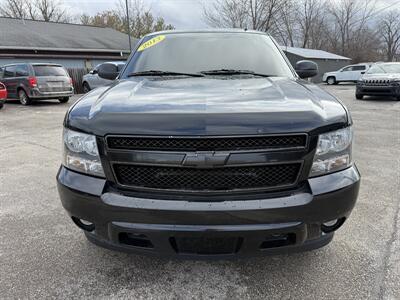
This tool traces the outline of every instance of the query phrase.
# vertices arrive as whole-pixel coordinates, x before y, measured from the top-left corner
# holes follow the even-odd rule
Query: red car
[[[7,90],[5,86],[5,85],[0,82],[0,110],[3,107],[4,103],[7,98]]]

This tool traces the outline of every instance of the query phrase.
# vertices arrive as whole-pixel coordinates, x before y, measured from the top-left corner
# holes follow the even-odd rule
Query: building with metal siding
[[[322,82],[322,78],[324,73],[338,70],[347,65],[351,64],[351,59],[346,57],[320,50],[299,48],[281,46],[282,49],[286,55],[293,66],[300,60],[309,60],[313,61],[318,64],[319,69],[319,73],[316,77],[312,78],[312,81],[318,83]]]

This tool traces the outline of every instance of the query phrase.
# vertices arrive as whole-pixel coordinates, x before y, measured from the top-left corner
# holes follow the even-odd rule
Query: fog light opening
[[[326,222],[321,225],[321,230],[325,233],[329,233],[335,231],[341,227],[344,223],[346,219],[347,218],[343,218],[345,217],[333,220]]]
[[[78,217],[71,217],[72,221],[81,229],[89,232],[93,231],[95,229],[95,225],[89,221],[77,218]]]

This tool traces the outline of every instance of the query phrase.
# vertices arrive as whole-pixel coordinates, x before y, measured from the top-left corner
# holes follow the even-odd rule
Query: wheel
[[[0,102],[0,109],[2,109],[4,105],[4,103],[2,102]]]
[[[337,84],[336,79],[335,77],[329,77],[327,80],[327,84],[329,85],[333,85]]]
[[[58,99],[60,103],[67,103],[69,101],[69,97],[62,97],[64,98],[60,98]]]
[[[18,97],[21,104],[25,106],[29,105],[33,102],[31,100],[27,95],[25,91],[21,89],[21,90],[18,91]]]
[[[86,82],[84,82],[83,85],[83,93],[85,93],[85,94],[89,92],[91,89],[88,83]]]
[[[356,99],[361,100],[363,99],[364,95],[362,94],[356,94]]]

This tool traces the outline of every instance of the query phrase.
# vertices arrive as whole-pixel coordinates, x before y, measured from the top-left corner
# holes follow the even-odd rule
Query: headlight
[[[396,79],[396,80],[391,81],[391,85],[394,86],[400,86],[400,80]]]
[[[63,136],[64,148],[64,160],[63,162],[64,166],[72,170],[92,175],[101,177],[105,177],[99,155],[95,136],[74,131],[64,128]]]
[[[345,169],[352,164],[352,145],[353,133],[351,127],[350,127],[319,135],[318,144],[310,174],[310,177],[314,177]]]

